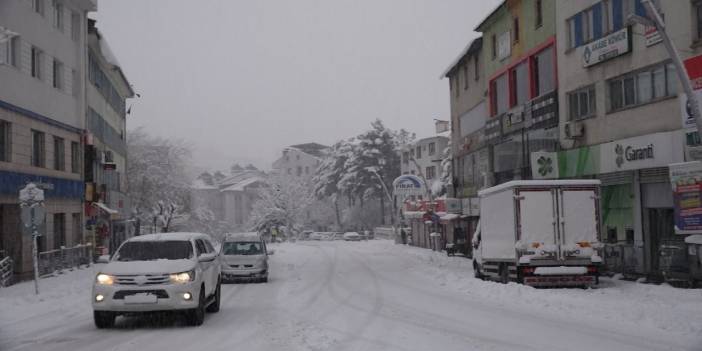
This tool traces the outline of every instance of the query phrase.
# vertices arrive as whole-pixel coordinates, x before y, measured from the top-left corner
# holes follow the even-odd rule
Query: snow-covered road
[[[514,284],[504,285],[472,279],[469,260],[458,257],[449,258],[427,250],[395,245],[388,241],[336,242],[306,242],[279,245],[271,261],[271,278],[269,284],[232,284],[223,287],[221,312],[208,315],[202,327],[187,327],[181,319],[118,318],[116,328],[98,331],[93,325],[89,300],[91,282],[99,267],[81,269],[41,281],[42,296],[34,297],[31,281],[0,290],[0,351],[29,350],[377,350],[702,350],[702,291],[677,289],[604,279],[601,288],[588,290],[570,289],[538,290]]]

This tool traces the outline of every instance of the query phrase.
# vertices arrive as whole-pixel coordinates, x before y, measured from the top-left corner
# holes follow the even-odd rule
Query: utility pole
[[[631,15],[630,19],[634,21],[645,25],[654,26],[661,37],[663,43],[670,56],[675,67],[680,81],[687,98],[690,109],[696,123],[698,133],[702,133],[702,116],[700,112],[700,108],[693,92],[692,86],[681,58],[673,43],[670,39],[665,29],[665,25],[655,6],[651,0],[641,0],[647,14],[647,19],[636,15]]]

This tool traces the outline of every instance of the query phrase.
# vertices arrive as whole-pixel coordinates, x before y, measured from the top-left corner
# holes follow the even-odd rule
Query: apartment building
[[[328,146],[323,145],[316,143],[305,143],[286,147],[282,152],[282,156],[273,163],[272,167],[274,172],[307,182],[311,180],[314,176],[317,168],[320,164],[322,159],[325,157],[329,150]]]
[[[28,182],[36,183],[45,190],[46,219],[39,242],[39,252],[46,252],[63,247],[72,247],[85,242],[82,225],[84,189],[82,179],[82,132],[85,127],[85,82],[87,23],[86,13],[96,10],[97,4],[94,0],[19,0],[0,2],[0,83],[0,135],[0,250],[0,254],[11,256],[15,264],[14,271],[21,279],[32,275],[31,236],[22,232],[18,199],[19,190]]]
[[[135,228],[135,221],[131,220],[132,216],[126,187],[127,146],[126,141],[126,99],[134,97],[134,92],[106,39],[96,26],[96,20],[89,19],[87,25],[88,40],[87,57],[87,78],[86,91],[87,101],[84,162],[84,178],[86,189],[86,204],[85,208],[86,226],[89,237],[94,238],[97,250],[105,253],[112,252],[124,239],[133,235]]]
[[[512,0],[503,2],[476,27],[476,31],[483,34],[482,58],[488,94],[487,101],[488,120],[484,129],[485,142],[492,147],[492,163],[494,182],[498,184],[515,179],[531,179],[529,153],[536,151],[555,151],[558,146],[558,76],[556,66],[556,45],[555,0]]]

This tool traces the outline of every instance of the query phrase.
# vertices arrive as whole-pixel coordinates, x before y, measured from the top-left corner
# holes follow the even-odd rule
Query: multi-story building
[[[438,135],[420,139],[403,147],[402,151],[401,168],[401,173],[417,175],[426,179],[427,185],[430,189],[433,183],[440,180],[442,173],[441,165],[443,158],[443,151],[447,148],[449,141],[448,136],[442,135]]]
[[[82,149],[81,138],[85,123],[86,105],[85,101],[86,31],[87,12],[96,10],[97,5],[95,0],[68,0],[60,1],[38,0],[0,1],[0,120],[0,251],[12,257],[15,263],[14,271],[22,278],[30,276],[32,271],[31,236],[22,233],[17,193],[27,182],[35,182],[45,189],[46,218],[39,243],[39,252],[78,245],[86,241],[82,231],[83,215]]]
[[[316,143],[308,143],[304,144],[294,145],[285,148],[282,152],[282,156],[272,164],[273,172],[283,175],[288,175],[296,179],[302,180],[306,182],[311,180],[314,176],[317,168],[323,159],[329,151],[329,147]]]
[[[699,138],[693,129],[686,129],[680,86],[675,68],[656,30],[630,21],[631,15],[646,16],[641,0],[587,0],[583,1],[559,1],[556,11],[557,56],[561,146],[564,150],[556,154],[536,153],[531,158],[539,161],[532,163],[534,177],[550,178],[597,177],[602,181],[601,220],[603,240],[613,245],[609,262],[615,262],[628,273],[660,275],[659,250],[662,246],[682,246],[682,235],[674,235],[673,202],[667,164],[698,159]],[[659,0],[655,2],[666,22],[666,31],[684,59],[693,58],[692,65],[701,66],[693,57],[701,54],[702,30],[702,4],[694,1]]]
[[[102,33],[95,27],[96,21],[88,19],[87,64],[88,71],[86,89],[87,103],[85,141],[84,180],[86,184],[86,200],[85,211],[88,233],[99,251],[112,252],[124,239],[132,234],[135,228],[126,194],[126,171],[127,157],[126,134],[126,99],[134,97],[134,92]]]
[[[447,238],[453,238],[454,244],[462,240],[464,244],[469,241],[478,221],[479,212],[477,190],[491,185],[492,172],[491,167],[491,149],[485,141],[484,129],[488,116],[485,79],[482,52],[483,42],[482,38],[477,38],[468,45],[442,75],[449,80],[451,119],[451,141],[453,160],[453,177],[454,195],[461,204],[460,208],[462,216],[458,217],[451,216],[452,220],[446,225]],[[470,254],[470,245],[463,245],[459,248],[466,254]]]
[[[492,146],[492,163],[494,180],[496,184],[515,179],[530,179],[531,175],[529,155],[535,151],[555,151],[558,146],[558,104],[556,59],[555,0],[505,0],[476,27],[476,31],[481,32],[483,37],[482,58],[488,93],[487,108],[489,118],[484,129],[485,142]]]

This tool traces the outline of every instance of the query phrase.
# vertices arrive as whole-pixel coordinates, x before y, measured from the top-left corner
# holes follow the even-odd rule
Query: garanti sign
[[[683,162],[683,142],[681,134],[677,131],[658,133],[614,141],[609,143],[601,144],[600,151],[600,172],[602,173],[658,167],[666,167],[669,163]]]
[[[393,191],[394,195],[403,196],[409,196],[426,195],[426,188],[422,179],[414,175],[403,175],[393,180]]]
[[[582,57],[583,63],[583,67],[589,67],[597,64],[617,56],[627,53],[631,50],[631,45],[629,29],[628,27],[596,40],[583,46]]]

